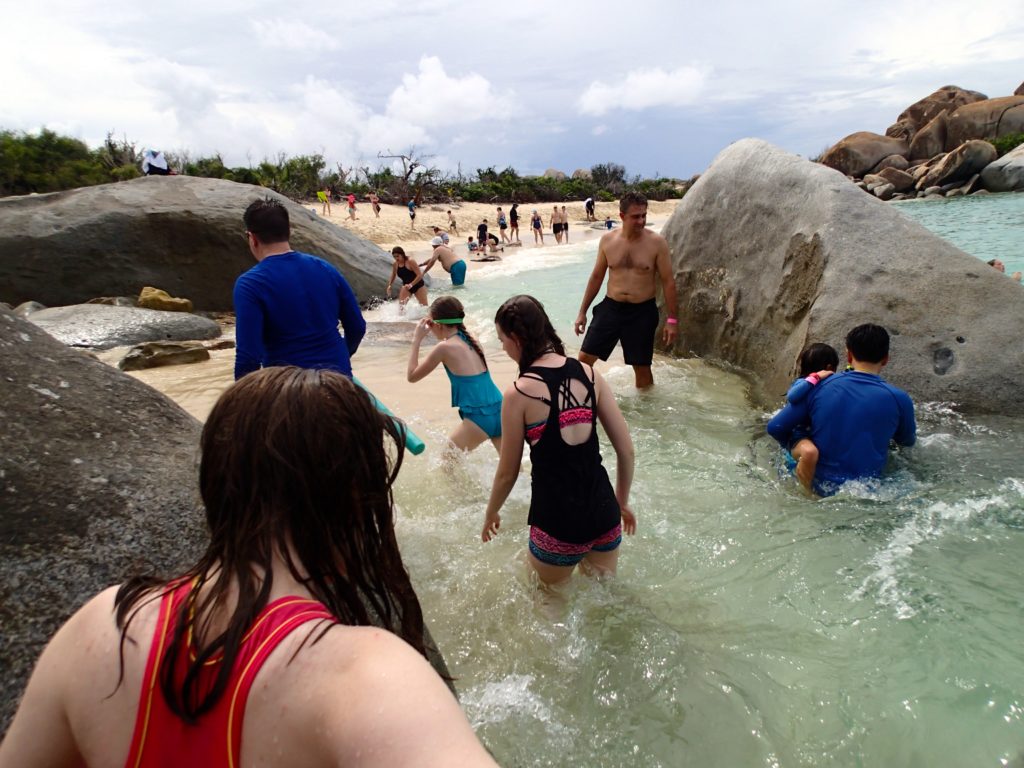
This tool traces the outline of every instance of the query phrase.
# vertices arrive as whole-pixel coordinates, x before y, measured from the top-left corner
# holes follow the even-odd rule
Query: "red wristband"
[[[674,317],[667,317],[666,320],[666,324],[671,325],[677,325],[678,323],[678,319]]]

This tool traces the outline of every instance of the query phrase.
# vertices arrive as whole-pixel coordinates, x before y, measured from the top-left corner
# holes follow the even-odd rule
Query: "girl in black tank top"
[[[499,513],[518,476],[524,444],[529,443],[532,467],[532,493],[528,520],[530,527],[529,561],[544,584],[550,585],[567,580],[578,563],[587,573],[615,573],[622,529],[631,535],[635,530],[635,518],[628,504],[635,457],[629,431],[607,383],[592,369],[568,357],[541,304],[530,296],[516,296],[504,303],[494,319],[505,352],[520,364],[520,377],[504,394],[502,413],[503,444],[481,538],[486,542],[498,532],[501,521]],[[613,489],[601,457],[595,420],[599,419],[615,450],[617,462],[616,485]]]
[[[421,305],[426,306],[428,302],[427,291],[421,270],[415,259],[409,259],[402,248],[396,245],[391,252],[394,259],[392,271],[386,287],[386,293],[390,297],[393,283],[397,277],[403,284],[400,289],[398,298],[402,308],[407,303],[410,297],[414,296]]]

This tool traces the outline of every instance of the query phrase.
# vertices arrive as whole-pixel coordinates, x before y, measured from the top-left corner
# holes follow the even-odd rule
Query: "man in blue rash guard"
[[[245,235],[251,252],[258,263],[236,280],[233,296],[236,318],[236,343],[235,380],[262,367],[293,365],[305,368],[329,369],[352,376],[350,356],[354,354],[365,333],[366,325],[356,298],[349,284],[334,266],[315,256],[292,250],[289,244],[290,224],[287,209],[278,201],[269,198],[253,202],[244,213]],[[339,319],[344,329],[344,338],[338,332]]]
[[[833,495],[842,483],[852,479],[880,476],[886,463],[891,439],[901,446],[912,446],[916,439],[916,425],[912,401],[908,394],[882,380],[879,373],[889,360],[889,336],[885,329],[877,325],[865,324],[852,329],[846,337],[847,358],[854,369],[835,374],[823,380],[798,403],[789,403],[771,419],[767,427],[768,433],[785,447],[789,444],[794,429],[809,418],[811,429],[810,439],[817,446],[820,455],[814,478],[814,490],[821,495]]]

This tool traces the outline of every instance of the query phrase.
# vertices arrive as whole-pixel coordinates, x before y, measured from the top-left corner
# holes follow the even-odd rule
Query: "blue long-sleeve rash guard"
[[[910,396],[873,374],[855,371],[831,375],[795,401],[791,401],[769,421],[767,430],[784,448],[790,444],[794,430],[809,420],[811,425],[809,437],[817,447],[820,455],[815,474],[815,486],[822,482],[837,485],[854,478],[880,476],[887,460],[890,439],[903,446],[913,445],[916,440],[916,422]]]
[[[236,279],[233,295],[236,318],[236,347],[235,380],[261,367],[281,365],[329,369],[352,376],[350,357],[355,352],[365,333],[366,324],[353,291],[339,271],[326,261],[302,252],[290,251],[286,253],[267,257]],[[344,330],[344,338],[337,332],[339,320]]]

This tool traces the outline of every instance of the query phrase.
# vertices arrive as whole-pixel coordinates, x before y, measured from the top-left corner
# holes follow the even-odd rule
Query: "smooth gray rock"
[[[31,314],[28,319],[68,346],[107,349],[118,346],[127,346],[154,341],[174,341],[212,339],[221,335],[220,326],[213,320],[188,313],[95,304],[81,304],[40,310]]]
[[[126,371],[142,370],[151,368],[195,363],[211,359],[209,351],[200,341],[191,342],[150,342],[132,347],[118,363],[119,369]]]
[[[13,313],[18,317],[23,319],[36,312],[47,309],[47,306],[35,301],[25,301],[18,305],[13,309]]]
[[[0,516],[0,668],[5,672],[0,700],[0,730],[5,730],[36,657],[56,628],[90,596],[136,572],[178,573],[199,557],[207,537],[198,494],[197,458],[200,424],[163,395],[81,351],[68,348],[31,323],[0,310],[0,422],[0,491],[3,495]]]
[[[981,182],[985,189],[992,192],[1002,192],[1024,190],[1024,143],[988,165],[981,171]]]
[[[123,295],[137,296],[144,285],[157,286],[174,295],[190,297],[198,311],[231,311],[234,279],[255,264],[243,236],[242,214],[249,203],[266,195],[278,199],[288,207],[292,226],[291,246],[331,261],[343,273],[362,303],[382,295],[393,261],[382,249],[268,189],[221,180],[176,176],[152,176],[119,183],[0,200],[0,299],[15,305],[30,298],[52,306],[82,303],[96,296]]]
[[[680,303],[680,338],[675,351],[726,361],[754,372],[766,387],[756,398],[776,406],[795,374],[797,355],[806,344],[821,341],[842,351],[846,332],[862,322],[884,325],[892,334],[892,360],[884,375],[919,401],[955,402],[964,412],[1020,413],[1020,382],[1024,376],[1024,292],[1019,285],[920,226],[897,209],[864,194],[839,173],[787,153],[761,140],[745,139],[725,149],[678,206],[662,231],[669,242]]]

